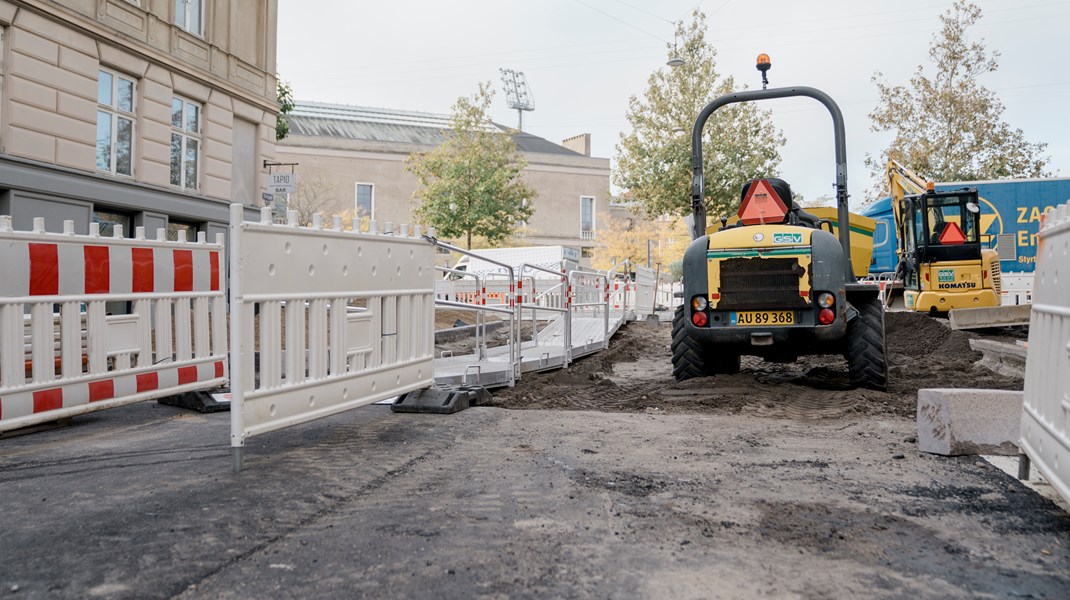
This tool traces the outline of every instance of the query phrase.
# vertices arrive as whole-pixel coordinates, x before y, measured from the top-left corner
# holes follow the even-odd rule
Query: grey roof
[[[445,133],[450,127],[450,115],[388,109],[299,101],[287,118],[291,134],[295,135],[428,145],[437,145],[445,141]],[[520,152],[579,156],[583,155],[553,142],[526,132],[516,132],[512,136]],[[500,131],[511,131],[509,127],[493,124]]]

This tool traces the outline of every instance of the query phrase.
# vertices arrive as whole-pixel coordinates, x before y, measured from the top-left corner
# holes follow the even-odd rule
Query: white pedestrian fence
[[[636,266],[634,270],[635,271],[634,294],[633,306],[637,316],[643,318],[655,312],[656,297],[657,274],[654,269],[646,267]]]
[[[227,348],[225,286],[220,265],[223,248],[221,235],[214,244],[207,244],[203,232],[196,243],[167,242],[165,230],[159,229],[155,240],[148,240],[140,226],[133,239],[124,238],[121,226],[116,226],[112,237],[100,237],[98,224],[91,224],[89,235],[74,235],[74,221],[64,221],[64,233],[46,233],[44,219],[34,219],[33,231],[13,231],[11,217],[0,217],[0,347],[0,432],[139,401],[217,387],[227,382]]]
[[[564,273],[534,265],[500,265],[508,275],[476,275],[434,265],[436,246],[465,253],[413,228],[371,225],[368,233],[344,231],[337,216],[327,228],[318,214],[310,227],[299,227],[291,210],[285,224],[274,224],[271,209],[263,208],[259,222],[244,222],[244,207],[231,205],[228,283],[222,235],[211,245],[201,233],[196,243],[167,241],[164,229],[148,240],[141,228],[128,240],[118,226],[111,237],[103,237],[94,223],[88,235],[75,235],[73,221],[65,221],[63,233],[47,233],[42,219],[35,219],[33,231],[13,231],[10,217],[0,217],[0,356],[0,432],[139,401],[227,386],[231,388],[231,440],[236,471],[242,468],[242,449],[249,438],[438,384],[513,385],[522,372],[565,367],[575,358],[608,347],[609,339],[626,320],[634,319],[637,298],[657,297],[650,271],[624,264],[604,272],[576,270]],[[435,306],[474,312],[476,342],[471,356],[435,356]],[[504,321],[504,335],[495,335],[497,347],[488,347],[489,320]]]
[[[1020,448],[1065,500],[1070,501],[1070,202],[1045,213],[1040,228],[1028,344]]]
[[[289,212],[287,225],[272,224],[270,209],[263,209],[260,223],[243,222],[243,207],[232,204],[230,230],[232,363],[231,445],[234,449],[235,469],[240,471],[243,445],[249,437],[334,414],[414,390],[430,387],[434,382],[433,346],[435,290],[434,246],[420,236],[419,227],[411,238],[406,224],[396,233],[389,223],[385,232],[356,233],[342,230],[341,218],[335,218],[331,229],[325,229],[318,214],[311,227],[297,227],[295,212]]]

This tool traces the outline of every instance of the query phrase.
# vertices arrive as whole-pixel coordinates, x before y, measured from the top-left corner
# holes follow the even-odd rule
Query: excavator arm
[[[900,204],[905,196],[925,193],[927,186],[927,181],[905,166],[891,158],[887,163],[886,172],[892,196],[892,207],[897,229],[902,227],[902,217]]]

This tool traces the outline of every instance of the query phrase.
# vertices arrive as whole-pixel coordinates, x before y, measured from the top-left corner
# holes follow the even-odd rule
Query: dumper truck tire
[[[884,312],[880,301],[876,298],[854,305],[859,314],[847,324],[845,357],[848,363],[851,386],[856,387],[863,387],[883,391],[887,389],[887,369],[884,317]]]
[[[671,344],[673,371],[673,375],[677,382],[692,378],[702,377],[708,375],[703,353],[702,344],[697,340],[687,335],[684,311],[685,306],[681,305],[676,307],[673,318]]]

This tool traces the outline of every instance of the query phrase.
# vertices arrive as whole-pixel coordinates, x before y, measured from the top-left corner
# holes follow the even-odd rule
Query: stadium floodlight
[[[518,130],[523,131],[523,111],[534,111],[534,100],[527,83],[526,78],[523,72],[510,69],[499,69],[506,95],[507,103],[509,107],[518,111]]]

